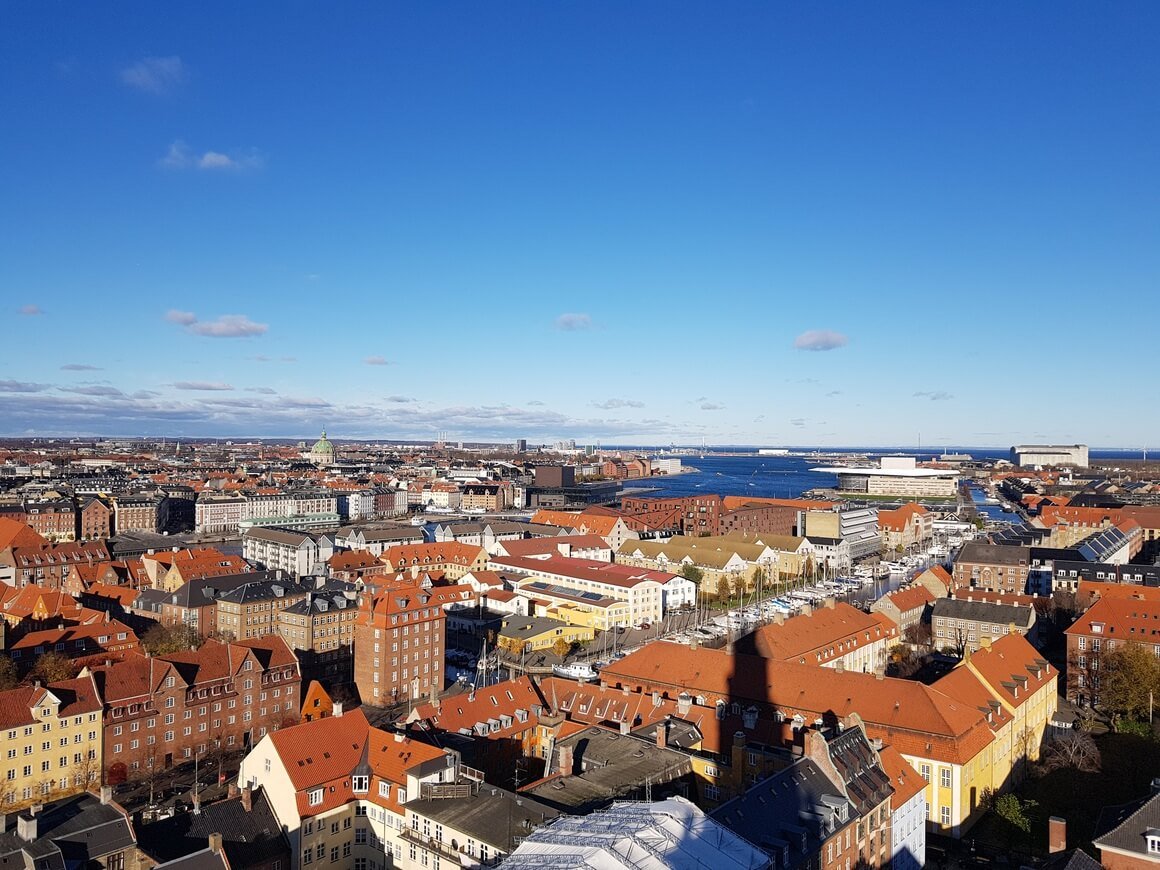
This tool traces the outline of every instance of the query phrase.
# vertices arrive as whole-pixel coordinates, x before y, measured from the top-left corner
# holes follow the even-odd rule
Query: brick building
[[[158,532],[162,529],[163,497],[155,494],[118,496],[114,501],[114,523],[116,532],[139,531]]]
[[[82,541],[107,539],[112,533],[113,519],[113,511],[104,501],[96,497],[89,497],[83,501],[76,513],[77,524],[76,533],[77,539]]]
[[[226,644],[211,640],[195,651],[158,656],[133,656],[124,661],[92,669],[104,699],[104,754],[107,781],[114,784],[150,768],[166,768],[197,756],[247,749],[268,733],[298,719],[300,683],[298,664],[291,650],[280,637],[271,637]]]
[[[110,558],[108,550],[103,542],[71,542],[29,547],[13,547],[0,553],[0,573],[7,569],[12,585],[18,587],[36,585],[48,588],[59,588],[67,584],[74,565],[107,562]]]
[[[1160,655],[1160,602],[1155,595],[1126,597],[1101,596],[1065,631],[1067,650],[1067,684],[1066,691],[1068,700],[1083,706],[1099,706],[1101,657],[1124,644],[1137,643]]]
[[[53,499],[44,501],[26,502],[24,506],[25,522],[36,531],[48,540],[59,542],[76,540],[76,507],[70,499]]]
[[[280,615],[282,611],[306,599],[310,592],[310,587],[285,579],[265,579],[243,584],[219,595],[216,600],[216,630],[219,637],[242,640],[280,633]]]
[[[299,659],[304,681],[319,680],[331,686],[348,684],[353,681],[353,658],[354,630],[359,611],[353,585],[333,580],[326,588],[311,592],[301,600],[281,610],[278,614],[278,631]]]
[[[377,594],[363,594],[354,627],[355,661],[355,680],[363,703],[380,703],[390,700],[425,697],[443,688],[443,655],[445,651],[445,612],[434,601],[428,590],[415,586],[390,586]]]
[[[1031,558],[1030,549],[1026,547],[971,541],[964,544],[955,561],[953,578],[955,587],[969,587],[993,591],[1021,593],[1025,591]]]
[[[679,525],[682,534],[693,536],[715,536],[721,534],[721,515],[724,509],[722,497],[715,495],[664,498],[626,497],[622,500],[622,511],[629,516],[636,514],[649,515],[671,511],[677,513]]]

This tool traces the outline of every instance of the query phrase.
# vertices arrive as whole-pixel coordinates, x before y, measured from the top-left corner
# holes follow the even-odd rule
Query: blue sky
[[[0,434],[311,435],[324,425],[337,437],[565,438],[609,443],[994,444],[1050,439],[1130,446],[1154,443],[1160,411],[1146,391],[1157,375],[1152,318],[1160,285],[1160,6],[1152,2],[1107,4],[445,3],[117,4],[7,3],[0,32],[0,283],[4,326]]]

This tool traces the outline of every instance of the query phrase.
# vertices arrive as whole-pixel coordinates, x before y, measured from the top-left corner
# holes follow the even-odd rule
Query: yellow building
[[[517,594],[534,602],[528,610],[536,616],[543,616],[576,626],[586,626],[598,631],[608,631],[617,626],[628,626],[630,622],[630,605],[626,601],[593,593],[584,592],[550,583],[544,580],[533,579],[520,583]]]
[[[515,655],[524,650],[530,651],[550,649],[561,639],[568,643],[586,643],[594,640],[594,632],[591,626],[569,625],[556,620],[543,617],[528,617],[514,616],[504,621],[503,627],[499,633],[497,643]]]
[[[0,693],[0,734],[4,734],[5,755],[3,789],[0,793],[0,802],[4,813],[80,793],[98,784],[102,767],[103,709],[94,679],[86,670],[81,677],[44,686],[22,687]]]

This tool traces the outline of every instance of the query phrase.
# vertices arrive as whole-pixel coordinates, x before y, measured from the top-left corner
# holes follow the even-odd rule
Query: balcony
[[[443,858],[454,862],[459,866],[464,866],[464,858],[468,867],[479,864],[478,860],[464,854],[447,842],[436,840],[430,836],[425,836],[413,828],[404,828],[399,834],[399,838],[406,842],[416,844],[420,847],[436,854]]]

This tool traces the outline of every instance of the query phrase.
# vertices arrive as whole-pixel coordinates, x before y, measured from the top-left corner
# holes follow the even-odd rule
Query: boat
[[[553,671],[554,675],[569,679],[574,679],[584,681],[593,681],[598,678],[598,674],[588,663],[571,663],[573,664],[557,665],[553,666]]]

